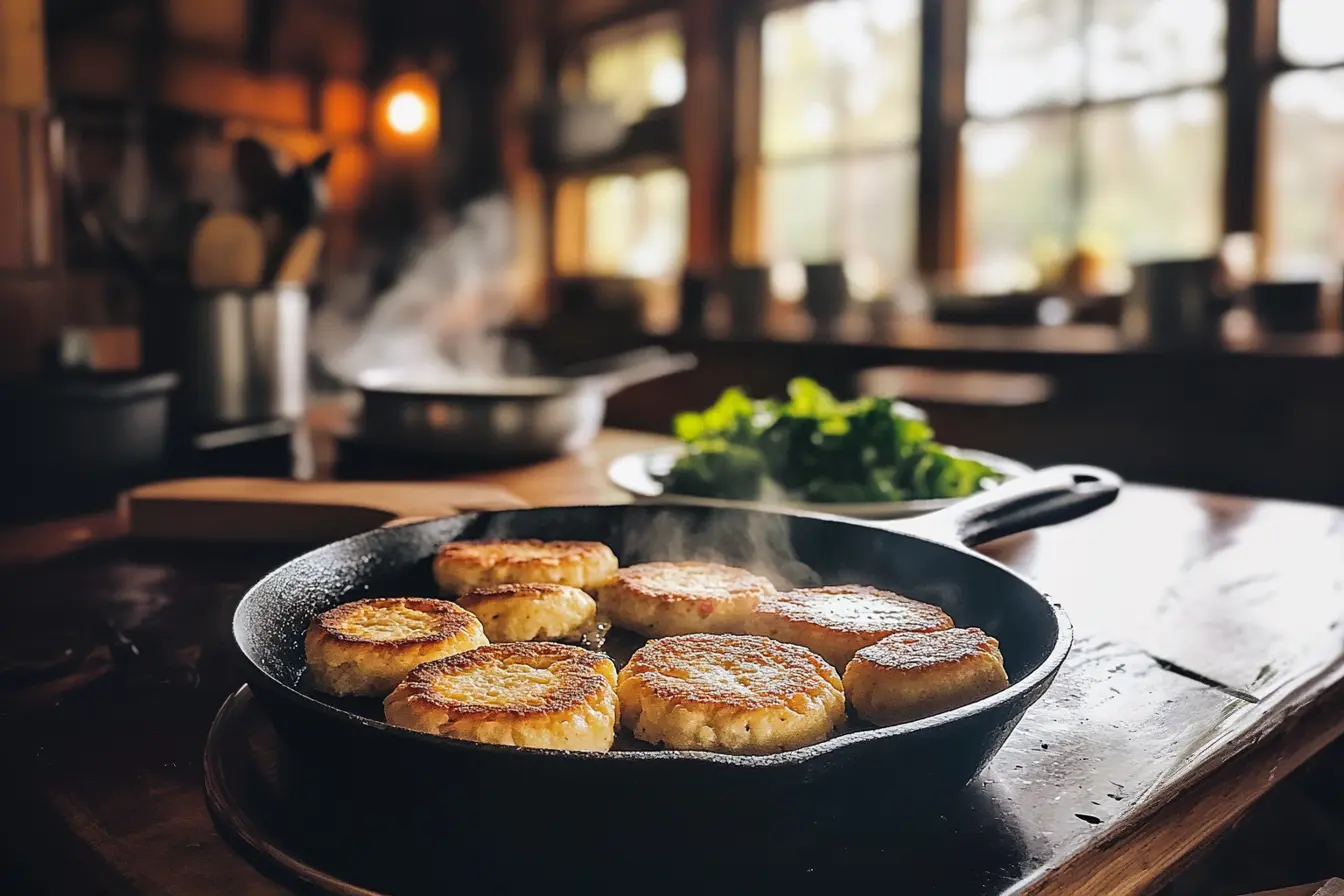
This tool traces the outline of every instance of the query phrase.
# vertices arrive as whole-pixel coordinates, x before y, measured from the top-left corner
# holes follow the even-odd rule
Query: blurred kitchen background
[[[427,384],[489,383],[652,345],[696,354],[699,367],[622,391],[607,407],[606,425],[665,432],[676,411],[704,407],[728,384],[776,394],[793,375],[811,375],[840,394],[897,393],[926,408],[941,438],[1035,463],[1090,461],[1144,482],[1344,503],[1344,346],[1337,289],[1344,274],[1344,5],[1335,0],[824,0],[782,3],[687,0],[4,0],[0,15],[0,407],[10,416],[4,469],[10,495],[37,488],[36,469],[71,492],[178,472],[310,472],[363,454],[344,399],[371,372]],[[293,449],[295,432],[336,435],[334,447]]]

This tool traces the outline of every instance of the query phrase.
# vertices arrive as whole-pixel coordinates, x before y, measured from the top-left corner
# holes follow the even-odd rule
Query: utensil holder
[[[272,290],[223,290],[182,296],[178,333],[182,349],[179,361],[183,381],[182,408],[184,420],[197,430],[275,419],[295,421],[302,417],[306,406],[307,385],[309,298],[305,289],[282,285]]]

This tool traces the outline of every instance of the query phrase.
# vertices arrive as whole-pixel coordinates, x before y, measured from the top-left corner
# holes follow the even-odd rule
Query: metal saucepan
[[[983,769],[1028,709],[1049,688],[1072,643],[1071,627],[1056,603],[1017,573],[967,548],[997,537],[1073,519],[1112,503],[1122,483],[1114,474],[1088,466],[1044,469],[920,518],[878,524],[814,514],[659,505],[549,508],[474,514],[372,531],[314,550],[271,573],[245,594],[232,623],[245,677],[301,768],[312,773],[336,811],[351,811],[358,800],[362,818],[419,820],[438,838],[451,838],[455,849],[498,849],[526,808],[570,797],[602,820],[603,836],[619,836],[623,818],[639,836],[654,836],[655,829],[699,835],[719,825],[740,843],[763,841],[773,849],[809,851],[815,823],[876,799],[885,813],[899,812],[928,798],[944,800]],[[305,687],[304,633],[313,616],[343,602],[377,596],[435,594],[430,559],[444,542],[485,537],[600,540],[610,545],[623,563],[710,557],[770,572],[781,584],[865,583],[942,606],[960,626],[978,626],[999,639],[1011,685],[1006,690],[970,705],[920,721],[879,729],[860,726],[820,744],[779,754],[750,757],[650,749],[622,736],[607,754],[522,749],[449,740],[384,725],[379,702],[331,698]],[[387,769],[353,787],[342,782],[352,769]],[[620,666],[632,644],[609,643],[607,649]],[[545,837],[554,838],[565,825],[550,820]],[[590,836],[592,828],[578,823],[575,836]]]
[[[368,371],[357,383],[364,403],[359,428],[362,442],[396,450],[441,457],[511,462],[549,458],[569,453],[590,443],[602,426],[608,397],[628,387],[693,368],[697,360],[690,354],[671,355],[661,348],[647,348],[566,370],[563,376],[503,377],[443,386],[411,380],[394,371]]]

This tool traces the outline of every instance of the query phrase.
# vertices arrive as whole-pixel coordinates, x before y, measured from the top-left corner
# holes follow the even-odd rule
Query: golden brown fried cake
[[[843,679],[846,692],[860,718],[877,725],[891,725],[927,717],[965,705],[1003,690],[1009,683],[996,639],[975,628],[893,635],[859,651],[845,669]]]
[[[610,582],[598,591],[598,604],[614,625],[654,637],[695,633],[741,633],[748,616],[760,599],[775,592],[771,581],[746,570],[715,563],[685,561],[647,563],[621,569]]]
[[[952,627],[954,621],[939,608],[889,592],[866,586],[845,585],[801,589],[764,598],[746,623],[745,631],[804,646],[818,653],[837,669],[843,669],[857,651],[895,633],[935,631]]]
[[[522,584],[541,583],[566,585],[591,591],[608,581],[617,570],[618,562],[610,548],[600,542],[528,540],[488,540],[452,542],[441,546],[433,562],[433,571],[437,583],[444,595],[457,595],[476,588],[487,588],[503,584]]]
[[[384,702],[385,718],[390,724],[436,735],[475,742],[539,748],[605,752],[613,743],[618,714],[615,667],[607,656],[563,644],[522,642],[490,645],[417,667]]]
[[[318,690],[337,695],[386,696],[415,666],[489,643],[478,618],[451,602],[422,598],[382,598],[345,603],[315,617],[305,636],[305,653],[313,684]]]
[[[823,741],[845,720],[845,700],[840,676],[818,656],[805,648],[755,636],[695,634],[653,640],[637,651],[620,673],[618,687],[623,725],[638,739],[679,749],[745,754],[763,754],[798,748]]]
[[[593,628],[597,604],[591,596],[579,588],[554,584],[508,584],[469,591],[458,598],[458,604],[480,618],[486,634],[492,643],[563,639],[573,637]]]

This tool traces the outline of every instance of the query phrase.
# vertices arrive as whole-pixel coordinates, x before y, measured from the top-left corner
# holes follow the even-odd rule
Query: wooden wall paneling
[[[321,107],[319,127],[323,134],[335,139],[348,138],[355,139],[367,137],[369,122],[370,94],[364,84],[354,79],[330,78],[321,85]]]
[[[1264,237],[1270,232],[1268,212],[1270,204],[1264,200],[1267,169],[1267,139],[1265,108],[1268,87],[1278,64],[1277,0],[1244,0],[1228,4],[1227,66],[1227,106],[1224,142],[1225,166],[1223,189],[1224,233],[1253,232],[1261,235],[1259,248],[1262,260],[1267,256],[1268,246]]]
[[[587,263],[586,219],[587,215],[587,181],[582,179],[568,179],[553,185],[552,208],[553,233],[551,254],[554,274],[565,276],[578,276],[586,273]]]
[[[531,112],[541,100],[545,92],[543,16],[539,8],[543,0],[509,0],[509,14],[506,18],[506,43],[510,57],[510,68],[503,91],[499,143],[503,170],[514,205],[517,247],[515,267],[516,286],[523,297],[521,313],[530,320],[543,318],[546,311],[544,295],[548,252],[545,244],[547,232],[545,183],[531,165]]]
[[[284,71],[316,70],[348,77],[359,76],[364,70],[368,57],[361,13],[356,8],[344,9],[333,6],[323,0],[253,0],[259,5],[268,6],[265,15],[272,17],[267,40],[267,58],[272,69]]]
[[[156,104],[209,117],[235,118],[305,129],[312,129],[310,87],[305,77],[293,74],[257,75],[242,68],[241,64],[169,47],[162,61],[162,74],[156,80],[148,99]],[[142,49],[132,43],[91,35],[71,35],[58,39],[54,47],[51,75],[54,95],[63,100],[78,99],[124,100],[138,94]]]
[[[164,61],[163,75],[158,86],[159,101],[164,105],[222,117],[238,117],[307,129],[313,126],[311,119],[310,87],[305,77],[280,73],[261,77],[224,62],[174,53]]]
[[[657,12],[677,8],[677,0],[562,0],[549,0],[549,5],[556,7],[552,22],[552,35],[568,39],[576,38],[584,34],[599,31],[611,25]],[[731,3],[721,3],[726,6]]]
[[[39,368],[43,347],[55,337],[62,323],[62,314],[55,280],[47,274],[30,275],[0,271],[0,381],[32,373]]]
[[[0,107],[27,109],[42,107],[46,99],[45,48],[42,0],[5,0],[0,5]]]
[[[247,0],[163,0],[164,15],[167,32],[174,45],[200,47],[241,59],[247,47],[249,24],[252,3]],[[265,5],[275,6],[274,0]]]
[[[29,250],[26,217],[28,204],[26,178],[28,174],[24,156],[26,112],[19,110],[0,107],[0,269],[20,270],[28,267]]]
[[[733,168],[730,260],[743,263],[761,262],[760,227],[762,166],[760,147],[761,98],[762,87],[761,42],[763,13],[757,2],[736,6],[737,14],[732,37],[734,47],[731,155]]]
[[[731,148],[734,84],[731,7],[712,0],[685,0],[682,7],[681,24],[684,37],[687,91],[682,106],[682,161],[689,187],[687,267],[696,270],[716,271],[727,260],[730,232],[727,221],[731,212]]]
[[[965,118],[965,83],[969,14],[969,0],[923,0],[921,17],[922,39],[919,162],[919,184],[917,194],[917,270],[927,276],[958,269],[961,261],[958,222],[960,218],[960,127]]]
[[[131,43],[110,39],[106,36],[81,33],[73,33],[54,38],[52,46],[50,75],[52,94],[59,100],[75,98],[88,99],[110,99],[130,96],[134,90],[137,67],[135,47]]]

